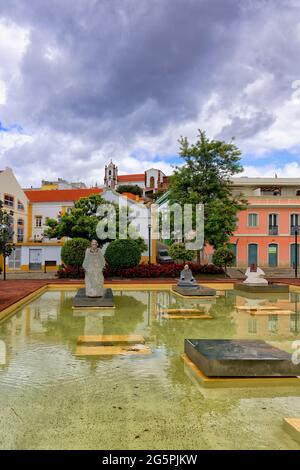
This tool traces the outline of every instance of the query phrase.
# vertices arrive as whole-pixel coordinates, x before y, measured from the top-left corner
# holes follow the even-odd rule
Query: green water
[[[168,292],[131,291],[115,291],[116,310],[104,313],[72,311],[72,299],[75,293],[50,291],[23,308],[0,325],[0,448],[5,449],[245,449],[300,449],[299,445],[282,428],[283,417],[300,417],[300,387],[221,388],[206,389],[191,377],[180,358],[183,351],[184,338],[261,338],[290,351],[292,342],[300,337],[300,317],[294,314],[280,317],[272,315],[255,319],[246,312],[236,312],[235,305],[278,304],[297,313],[299,300],[294,293],[276,298],[262,299],[238,297],[234,292],[221,292],[219,298],[208,300],[183,300]],[[147,356],[75,357],[77,337],[85,334],[142,334],[153,353]],[[200,307],[213,315],[213,320],[167,320],[162,318],[161,311],[176,307]]]

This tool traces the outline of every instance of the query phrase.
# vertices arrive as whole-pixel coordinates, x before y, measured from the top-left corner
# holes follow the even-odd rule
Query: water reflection
[[[216,298],[196,299],[184,299],[169,291],[114,291],[116,307],[113,311],[72,311],[72,302],[75,292],[47,292],[0,324],[0,380],[2,413],[8,410],[0,436],[1,443],[10,435],[26,448],[38,441],[41,434],[46,434],[43,443],[53,447],[61,445],[63,435],[69,446],[100,447],[99,441],[104,448],[132,448],[132,443],[142,448],[174,448],[207,448],[206,436],[213,428],[213,435],[219,433],[217,441],[212,447],[222,448],[238,441],[237,447],[258,446],[267,441],[266,446],[279,448],[284,439],[278,424],[283,405],[277,399],[283,396],[286,415],[295,415],[299,402],[293,401],[294,389],[278,392],[274,390],[252,391],[213,391],[196,388],[184,371],[181,355],[185,338],[262,338],[290,351],[294,339],[300,338],[299,295],[294,293],[277,296],[245,296],[233,291],[219,291]],[[87,358],[74,356],[79,335],[143,335],[153,354],[147,356],[101,357]],[[161,314],[168,308],[196,308],[212,316],[212,320],[191,319],[187,320],[167,319]],[[266,408],[257,406],[262,396],[274,397],[268,418],[268,425],[277,432],[266,433],[265,424]],[[9,427],[12,417],[8,414],[13,401],[14,410],[23,418]],[[251,412],[256,409],[255,428],[252,422],[245,428],[245,419],[251,420]],[[249,412],[244,413],[240,401],[246,397],[246,402]],[[30,429],[31,440],[25,444],[26,426]],[[231,431],[230,439],[221,429],[225,427]],[[265,309],[262,314],[254,315],[253,309]],[[200,422],[203,432],[190,432],[192,422],[192,428],[198,431]],[[47,416],[47,427],[44,426],[43,415]],[[140,436],[137,445],[135,438],[136,434]],[[285,447],[293,447],[290,441]]]

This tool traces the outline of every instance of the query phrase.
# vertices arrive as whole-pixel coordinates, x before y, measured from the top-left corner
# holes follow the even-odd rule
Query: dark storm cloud
[[[159,131],[165,123],[189,119],[197,114],[200,102],[204,100],[220,62],[230,58],[230,50],[235,47],[231,30],[240,12],[236,7],[236,1],[230,0],[223,2],[194,0],[108,1],[31,1],[29,9],[28,2],[17,0],[1,10],[22,24],[31,28],[30,44],[22,64],[22,84],[14,93],[16,105],[33,124],[44,124],[60,130],[75,131],[78,125],[83,130],[111,120],[112,127],[124,118],[136,133],[141,125],[143,130]],[[49,61],[46,56],[47,48],[58,49],[58,60]],[[140,108],[145,108],[143,117],[134,115]]]

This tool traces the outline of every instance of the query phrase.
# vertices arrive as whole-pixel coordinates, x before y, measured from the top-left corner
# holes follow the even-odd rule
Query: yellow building
[[[21,250],[20,246],[27,241],[28,223],[28,200],[25,193],[22,189],[10,168],[0,171],[0,198],[3,203],[5,210],[10,214],[11,220],[12,241],[18,245],[8,260],[8,269],[20,268],[21,262]],[[3,269],[3,257],[0,261],[1,268]]]

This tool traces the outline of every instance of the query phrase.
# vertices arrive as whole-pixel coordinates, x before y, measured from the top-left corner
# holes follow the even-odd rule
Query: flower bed
[[[143,263],[131,268],[113,268],[106,266],[104,273],[105,278],[119,277],[122,278],[157,278],[161,277],[168,278],[174,278],[179,277],[181,271],[184,265],[183,263],[173,263],[161,265],[159,264],[149,264]],[[224,270],[211,264],[203,265],[195,263],[188,263],[194,275],[224,275]],[[80,279],[84,278],[84,270],[81,268],[79,269],[68,266],[61,266],[57,273],[57,277],[62,278],[71,278]]]

